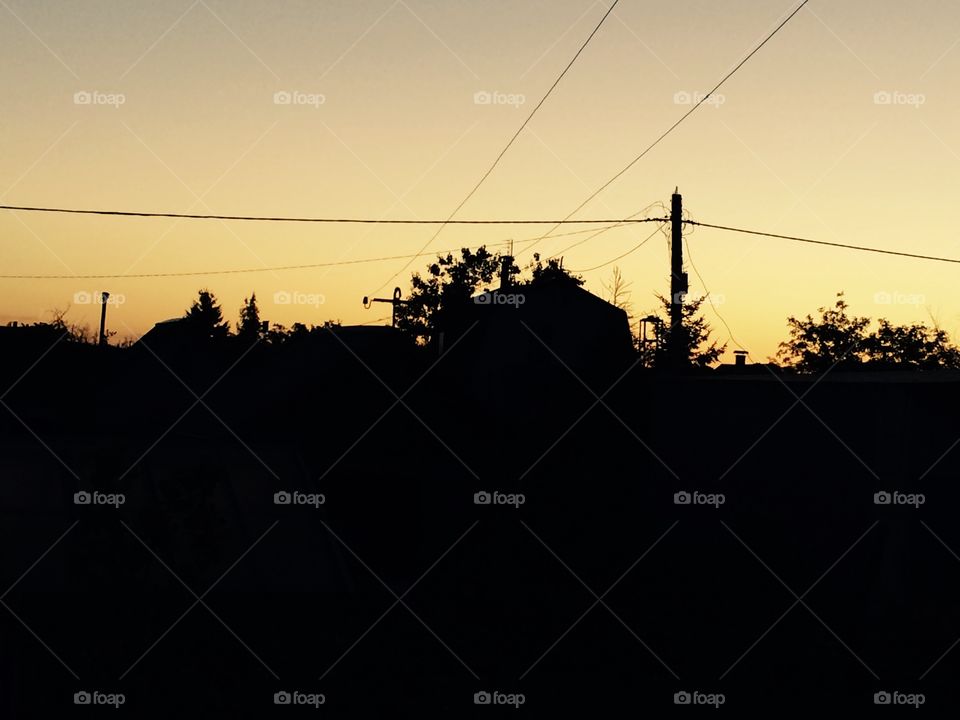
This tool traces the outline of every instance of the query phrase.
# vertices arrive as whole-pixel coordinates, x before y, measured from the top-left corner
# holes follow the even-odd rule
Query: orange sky
[[[466,195],[599,20],[606,6],[586,0],[309,2],[173,1],[157,4],[99,1],[67,4],[33,0],[8,0],[0,10],[0,143],[0,203],[196,213],[445,218]],[[960,170],[960,126],[954,80],[960,68],[960,4],[941,0],[910,4],[882,0],[813,1],[700,111],[577,216],[622,218],[669,196],[678,184],[693,219],[834,241],[960,258],[960,241],[952,217]],[[777,0],[639,2],[623,1],[480,190],[459,214],[459,218],[544,218],[565,216],[687,111],[685,96],[709,89],[798,3]],[[65,216],[1,212],[0,234],[4,274],[152,273],[291,265],[414,253],[435,232],[431,227],[307,226]],[[955,265],[882,257],[697,229],[689,238],[691,254],[737,339],[759,360],[775,352],[788,315],[810,313],[844,289],[856,313],[906,322],[935,319],[953,335],[960,334]],[[264,318],[280,323],[369,322],[387,314],[381,306],[366,312],[359,301],[402,268],[404,260],[323,269],[175,279],[0,281],[0,320],[43,321],[51,309],[71,307],[67,318],[94,326],[98,310],[73,300],[105,288],[124,301],[110,309],[110,325],[120,336],[140,334],[158,320],[182,314],[201,285],[216,292],[232,322],[244,296],[256,290]],[[617,263],[632,287],[637,314],[655,308],[653,293],[667,288],[667,240],[658,237]],[[611,231],[568,252],[563,264],[574,270],[598,265],[632,248],[653,228],[639,226]],[[530,228],[446,227],[431,250],[534,237]],[[611,266],[586,274],[588,289],[601,294]],[[549,255],[577,240],[565,236],[537,246]],[[477,92],[501,93],[502,103],[476,104]],[[303,305],[275,304],[276,292],[303,299]],[[277,93],[299,93],[294,104],[275,103]],[[721,322],[708,310],[717,338],[727,338]],[[703,288],[690,267],[692,292]]]

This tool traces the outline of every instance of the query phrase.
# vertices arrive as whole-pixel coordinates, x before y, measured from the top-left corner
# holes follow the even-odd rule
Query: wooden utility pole
[[[687,365],[687,345],[683,323],[683,299],[688,290],[688,277],[683,271],[682,225],[682,197],[677,190],[672,196],[671,219],[672,230],[671,239],[671,250],[670,329],[667,355],[671,369],[680,369]]]

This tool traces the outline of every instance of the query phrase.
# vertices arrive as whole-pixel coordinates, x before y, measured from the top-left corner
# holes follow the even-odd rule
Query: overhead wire
[[[659,226],[657,229],[637,245],[626,252],[608,261],[593,267],[581,270],[571,270],[570,272],[578,274],[593,271],[607,266],[619,260],[632,254],[641,248],[650,240],[660,232],[661,228]]]
[[[310,269],[361,264],[446,254],[458,251],[465,248],[459,247],[444,250],[421,253],[415,256],[403,255],[379,257],[306,264],[253,268],[147,273],[109,274],[78,274],[74,275],[64,274],[0,274],[0,280],[55,280],[78,279],[140,279],[245,274]],[[496,247],[533,242],[537,237],[518,240],[507,240],[467,247],[472,250],[482,247]],[[595,232],[593,227],[556,235],[555,237],[570,236]]]
[[[736,65],[707,93],[701,98],[671,126],[625,166],[597,189],[565,217],[565,221],[570,219],[590,202],[627,172],[655,148],[714,95],[723,86],[751,59],[766,45],[811,1],[804,0],[780,23],[749,53]],[[541,240],[549,237],[559,224],[545,233]],[[524,250],[528,251],[538,243],[535,243]]]
[[[864,252],[933,261],[960,264],[960,259],[890,250],[879,248],[805,238],[734,227],[719,225],[688,220],[683,220],[685,224],[707,228],[750,235],[824,246],[847,249]]]
[[[460,210],[473,196],[494,170],[522,132],[568,72],[618,4],[620,0],[614,0],[594,28],[569,62],[497,156],[493,162],[466,196],[449,215],[448,221],[440,226],[437,230],[426,242],[418,252],[424,252],[434,241]],[[373,292],[378,292],[388,285],[411,265],[409,261]]]
[[[711,293],[697,267],[695,263],[690,250],[689,242],[685,237],[684,241],[687,253],[687,257],[693,270],[700,282],[704,290],[704,295],[708,301],[713,311],[726,329],[730,340],[741,350],[749,354],[745,347],[736,339],[730,326],[715,304]]]
[[[323,217],[269,216],[176,213],[172,212],[132,211],[31,206],[0,205],[0,210],[31,212],[146,218],[162,218],[208,220],[337,224],[425,225],[529,225],[580,224],[589,225],[619,223],[626,221],[613,219],[564,220],[516,219],[468,219],[464,220],[353,218]]]
[[[600,235],[627,224],[639,215],[645,213],[654,207],[659,206],[663,207],[663,203],[658,201],[649,205],[645,208],[624,219],[624,221],[599,230],[586,238],[582,239],[559,251],[549,256],[549,260],[562,256],[570,250],[591,240]],[[668,218],[659,218],[655,219],[666,221]],[[551,237],[561,237],[561,235],[555,235]]]

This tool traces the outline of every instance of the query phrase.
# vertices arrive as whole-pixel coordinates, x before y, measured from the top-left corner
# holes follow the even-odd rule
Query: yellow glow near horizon
[[[0,29],[1,136],[0,203],[9,204],[228,214],[444,218],[457,206],[562,69],[605,10],[585,0],[455,3],[420,0],[365,2],[170,2],[145,6],[112,0],[66,5],[40,0],[9,0]],[[960,66],[960,5],[940,0],[907,6],[888,0],[857,0],[840,5],[814,2],[730,81],[716,102],[700,109],[659,147],[581,212],[577,217],[625,217],[680,188],[693,219],[827,240],[960,258],[952,194],[960,176],[960,106],[952,82]],[[540,218],[565,216],[685,112],[687,98],[710,88],[797,3],[793,2],[683,0],[666,5],[622,3],[459,218]],[[415,253],[434,232],[434,227],[306,226],[2,213],[0,219],[3,274],[80,274],[193,271],[302,264]],[[936,320],[955,337],[960,336],[957,266],[733,235],[700,228],[688,237],[692,258],[735,336],[759,361],[774,353],[789,315],[806,315],[845,290],[854,313],[904,322]],[[110,309],[110,328],[136,337],[157,321],[182,314],[202,286],[215,292],[233,323],[243,298],[256,290],[264,318],[279,323],[368,322],[388,313],[363,309],[360,300],[403,266],[405,260],[302,271],[164,279],[0,281],[0,321],[49,319],[48,310],[70,306],[76,293],[108,290],[126,301]],[[636,315],[655,309],[654,292],[667,292],[669,266],[665,239],[658,237],[617,264],[632,287]],[[570,251],[563,263],[573,270],[596,266],[632,248],[653,229],[644,225],[614,230]],[[430,247],[434,250],[532,237],[535,227],[448,227]],[[286,292],[324,297],[324,304],[276,305],[273,295]],[[67,318],[95,326],[97,307],[73,305]],[[587,288],[600,295],[612,267],[586,273]],[[553,254],[578,238],[542,241],[536,249]],[[707,308],[716,339],[728,337],[720,320]],[[501,92],[497,102],[476,104],[477,92]],[[101,93],[90,104],[75,103],[75,93]],[[277,93],[302,93],[290,104],[274,102]],[[691,292],[703,291],[690,266]]]

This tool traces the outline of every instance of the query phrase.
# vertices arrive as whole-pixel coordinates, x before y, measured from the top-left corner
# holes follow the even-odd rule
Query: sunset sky
[[[0,0],[0,143],[0,204],[185,213],[443,219],[461,202],[599,21],[608,4],[589,0],[340,0],[334,1],[168,0],[156,2]],[[719,92],[644,159],[578,214],[578,218],[623,218],[681,191],[693,220],[960,259],[960,237],[954,219],[960,176],[960,5],[953,0],[905,3],[888,0],[812,1]],[[563,218],[688,111],[684,98],[708,90],[799,4],[799,0],[679,0],[668,3],[623,0],[482,187],[456,216],[461,219]],[[1,274],[71,275],[188,272],[320,263],[416,253],[436,227],[306,225],[73,216],[0,211]],[[844,289],[855,313],[907,322],[935,320],[960,339],[959,266],[874,255],[700,229],[688,236],[692,258],[737,339],[759,361],[776,352],[788,315],[812,312]],[[181,315],[202,286],[215,291],[232,323],[245,296],[256,291],[263,318],[278,323],[371,322],[389,314],[383,305],[364,311],[360,298],[384,285],[407,261],[396,260],[316,269],[202,277],[96,280],[0,280],[0,322],[49,320],[52,308],[69,309],[68,320],[96,325],[99,309],[73,300],[106,289],[124,301],[109,310],[109,326],[121,336],[138,336],[160,320]],[[668,288],[667,237],[660,235],[619,262],[638,316],[657,307],[653,294]],[[575,271],[604,263],[637,245],[655,226],[614,229],[565,253],[564,266]],[[437,251],[515,239],[521,266],[531,259],[521,240],[537,236],[537,227],[447,227],[428,248]],[[586,273],[587,288],[600,295],[614,265]],[[543,240],[535,248],[549,256],[586,235]],[[387,298],[394,284],[407,291],[410,272],[429,263],[424,257],[378,293]],[[708,307],[716,338],[727,340],[727,330]],[[305,304],[275,304],[276,292],[300,297]],[[476,103],[477,92],[513,102]],[[704,289],[690,267],[691,292]],[[277,93],[290,93],[296,102],[276,103]]]

